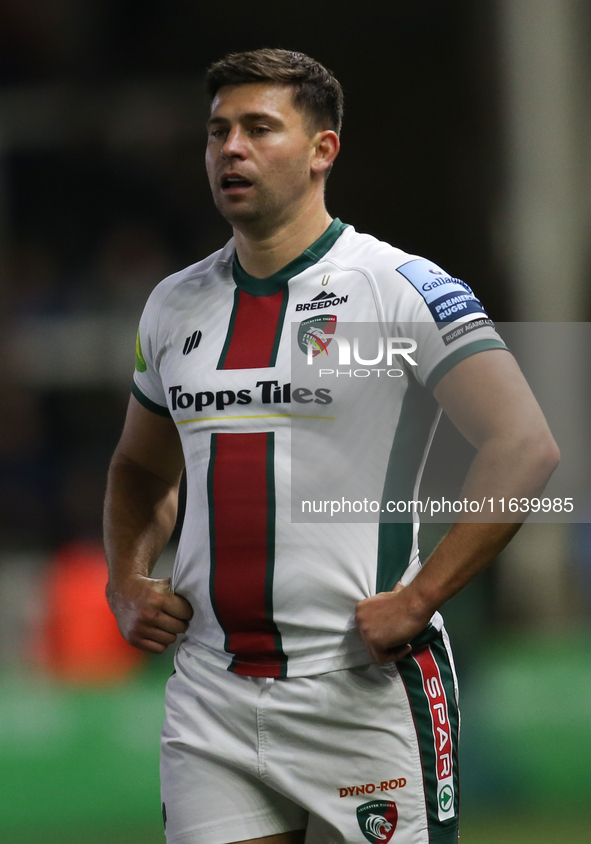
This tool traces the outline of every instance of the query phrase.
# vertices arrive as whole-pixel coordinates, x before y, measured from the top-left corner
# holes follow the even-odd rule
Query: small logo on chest
[[[337,297],[333,292],[327,293],[323,291],[313,298],[310,302],[297,304],[295,310],[300,311],[316,310],[335,306],[348,302],[348,295]]]
[[[187,355],[196,348],[199,344],[202,338],[202,333],[200,330],[196,330],[193,334],[186,338],[183,349],[183,355]]]

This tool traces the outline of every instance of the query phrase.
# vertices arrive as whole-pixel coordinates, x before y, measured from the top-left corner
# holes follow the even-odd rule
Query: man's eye
[[[264,126],[257,126],[252,128],[252,134],[257,135],[261,135],[265,134],[270,131],[268,127]]]
[[[214,138],[218,138],[222,137],[226,134],[226,130],[222,129],[213,129],[211,130],[210,131],[210,137]]]

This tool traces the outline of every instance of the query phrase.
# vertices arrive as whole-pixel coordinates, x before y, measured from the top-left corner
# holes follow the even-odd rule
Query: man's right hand
[[[170,591],[170,579],[155,579],[140,575],[131,575],[122,582],[115,585],[110,582],[107,588],[107,598],[112,611],[116,618],[121,633],[128,643],[135,647],[153,653],[161,654],[169,645],[174,643],[178,634],[186,631],[194,610],[186,599]]]

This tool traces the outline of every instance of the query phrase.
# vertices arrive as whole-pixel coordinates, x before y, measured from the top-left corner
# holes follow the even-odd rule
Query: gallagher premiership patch
[[[408,280],[423,297],[441,331],[449,323],[473,314],[479,314],[487,316],[480,301],[476,298],[471,288],[464,282],[459,279],[451,277],[443,270],[433,263],[425,259],[414,259],[399,267],[398,271]]]

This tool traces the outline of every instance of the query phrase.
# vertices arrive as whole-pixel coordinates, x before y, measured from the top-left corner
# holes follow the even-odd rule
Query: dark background
[[[228,52],[271,46],[306,52],[333,70],[346,92],[342,150],[327,185],[328,212],[409,252],[422,254],[471,284],[495,321],[516,320],[521,277],[506,243],[514,223],[507,210],[515,193],[511,103],[503,13],[511,8],[528,15],[577,8],[582,43],[579,127],[591,126],[590,10],[583,0],[391,0],[387,2],[206,2],[181,0],[0,0],[0,723],[1,838],[13,844],[135,844],[161,841],[157,789],[157,736],[170,657],[144,662],[123,679],[60,674],[58,648],[49,663],[38,652],[49,643],[50,579],[64,550],[79,549],[81,563],[100,553],[101,512],[107,466],[122,427],[133,367],[135,330],[146,297],[160,279],[222,247],[232,232],[213,208],[203,166],[207,105],[202,88],[205,67]],[[536,525],[515,553],[478,579],[445,609],[464,685],[463,796],[469,813],[465,844],[574,844],[588,839],[591,557],[589,528],[547,535]],[[551,25],[534,49],[549,55],[565,33]],[[589,133],[581,130],[572,159],[588,161]],[[537,550],[556,554],[556,566],[536,569]],[[422,535],[425,551],[437,541],[441,526],[429,526]],[[581,202],[578,221],[588,230],[587,203]],[[580,307],[576,318],[588,319],[588,304]],[[551,75],[544,82],[549,94],[557,83]],[[546,319],[519,311],[519,319]]]
[[[9,128],[3,154],[5,273],[2,291],[8,319],[28,323],[90,315],[121,315],[136,323],[149,290],[161,277],[203,257],[223,245],[231,231],[212,206],[203,166],[205,100],[201,83],[205,67],[227,52],[269,45],[308,52],[333,70],[344,87],[346,102],[341,154],[328,183],[328,206],[331,214],[413,253],[423,254],[474,286],[494,320],[511,318],[511,294],[501,260],[494,250],[492,224],[502,190],[495,4],[436,0],[336,4],[224,3],[223,12],[212,2],[61,1],[52,3],[3,3],[1,17],[0,81]],[[4,427],[19,428],[19,451],[27,451],[28,477],[18,479],[19,467],[7,466],[10,477],[37,501],[33,523],[12,492],[4,510],[4,533],[18,542],[31,537],[52,547],[73,536],[98,536],[104,466],[117,437],[128,386],[108,379],[94,387],[75,379],[66,388],[50,374],[33,394],[16,367],[12,414],[19,415],[24,391],[37,416],[37,430],[26,437],[20,420],[4,421]]]

